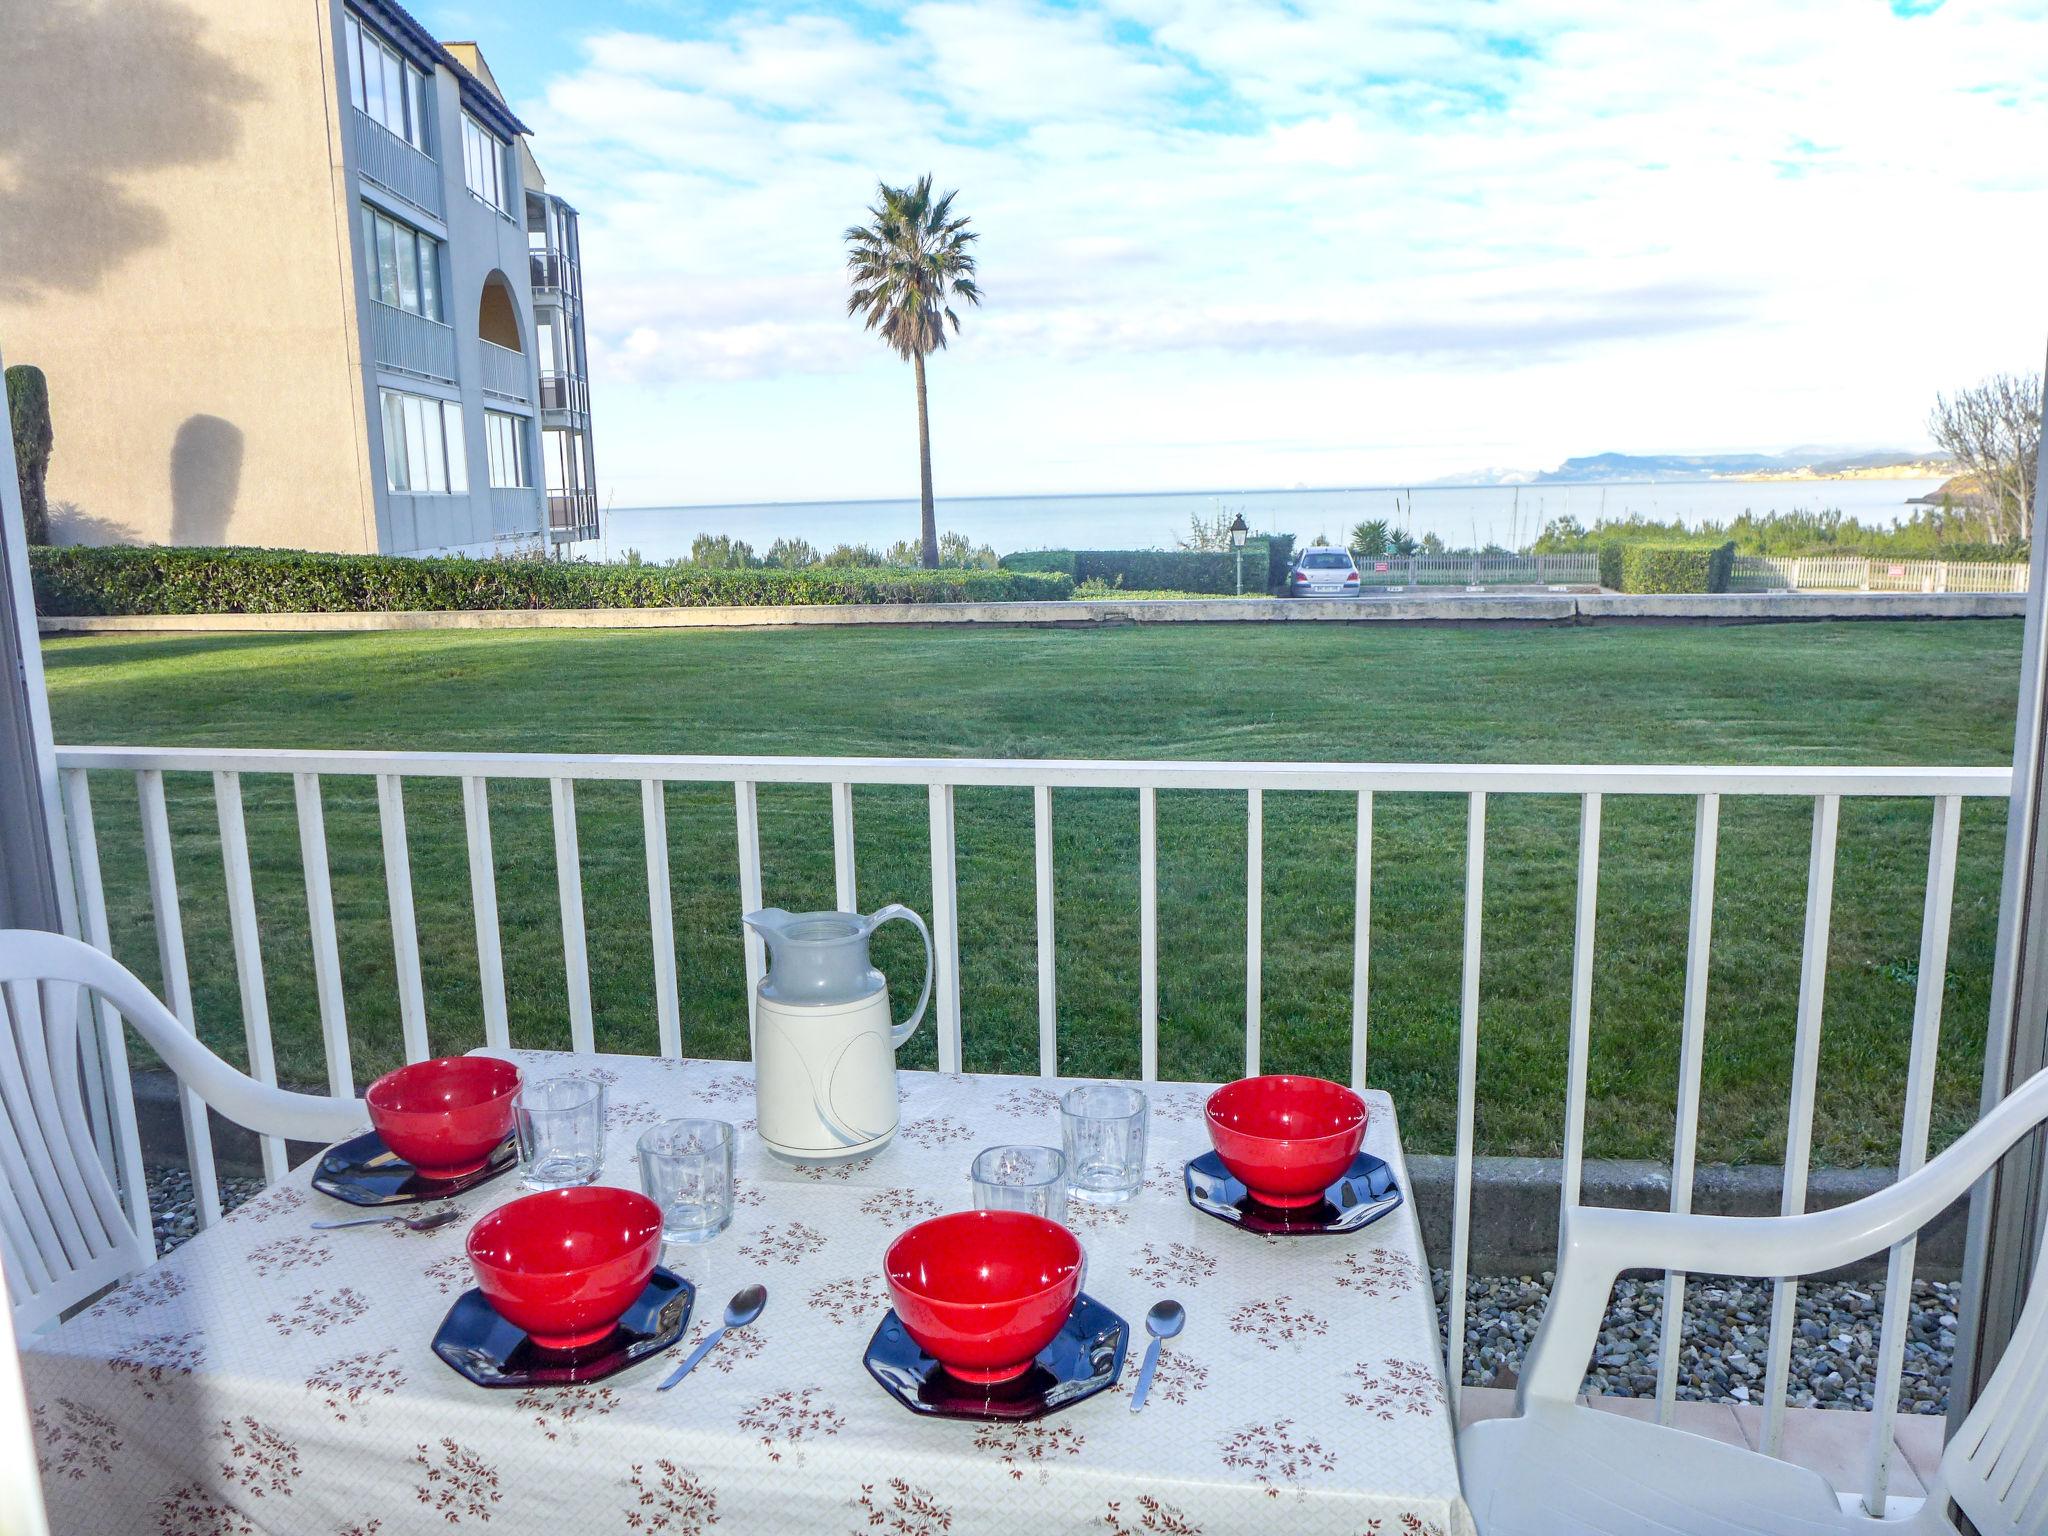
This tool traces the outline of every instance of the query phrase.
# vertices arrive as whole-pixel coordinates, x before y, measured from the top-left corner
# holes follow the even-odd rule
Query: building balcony
[[[531,537],[539,531],[540,490],[531,486],[492,486],[489,491],[492,514],[492,532],[497,537],[522,536]]]
[[[580,297],[580,271],[577,263],[557,251],[529,251],[530,285],[537,291],[558,291]]]
[[[540,404],[544,411],[567,412],[587,417],[589,412],[587,381],[579,376],[557,373],[542,373],[539,378]]]
[[[371,355],[377,367],[449,384],[457,382],[456,337],[452,327],[372,300],[366,308]]]
[[[444,215],[440,168],[436,161],[394,135],[366,114],[349,108],[351,144],[358,176],[406,203],[439,219]]]
[[[480,385],[486,393],[522,403],[530,403],[532,398],[532,378],[530,361],[524,353],[487,341],[480,341]]]
[[[594,491],[552,491],[548,494],[549,532],[556,541],[565,541],[595,538],[599,532],[597,503]]]

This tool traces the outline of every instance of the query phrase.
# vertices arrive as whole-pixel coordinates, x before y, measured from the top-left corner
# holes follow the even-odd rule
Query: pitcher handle
[[[924,1017],[931,994],[934,971],[934,947],[928,927],[920,915],[906,906],[892,903],[878,910],[870,920],[870,933],[889,920],[906,920],[913,924],[924,941],[927,965],[922,991],[912,1014],[904,1023],[892,1026],[892,1047],[899,1048],[914,1034]]]

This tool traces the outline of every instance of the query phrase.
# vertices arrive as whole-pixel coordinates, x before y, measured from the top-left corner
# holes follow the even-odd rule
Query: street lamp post
[[[1236,554],[1236,595],[1241,598],[1243,594],[1242,563],[1243,553],[1249,530],[1242,513],[1238,513],[1229,528],[1229,534],[1231,545]]]

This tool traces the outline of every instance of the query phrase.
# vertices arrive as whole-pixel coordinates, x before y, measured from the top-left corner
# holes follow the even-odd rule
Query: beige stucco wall
[[[359,551],[374,548],[374,518],[344,207],[328,0],[46,0],[10,9],[7,76],[0,88],[0,342],[9,363],[35,363],[49,375],[55,435],[49,490],[57,536],[67,542],[229,543]]]

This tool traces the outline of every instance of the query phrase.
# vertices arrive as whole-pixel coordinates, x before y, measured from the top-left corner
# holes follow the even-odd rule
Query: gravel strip
[[[1872,1409],[1885,1285],[1881,1283],[1805,1282],[1799,1287],[1789,1383],[1791,1405]],[[1687,1283],[1677,1398],[1734,1403],[1763,1401],[1772,1283],[1748,1278],[1693,1276]],[[1513,1386],[1543,1313],[1553,1275],[1536,1277],[1469,1277],[1467,1289],[1465,1383]],[[1624,1279],[1617,1284],[1583,1390],[1610,1396],[1653,1397],[1656,1391],[1663,1299],[1663,1281]],[[1953,1282],[1914,1281],[1898,1409],[1907,1413],[1945,1414],[1961,1287]],[[1448,1272],[1433,1270],[1440,1329],[1447,1331]]]
[[[157,1253],[160,1257],[173,1251],[197,1233],[197,1207],[190,1176],[182,1165],[147,1167],[145,1171]],[[224,1214],[262,1192],[264,1185],[260,1178],[221,1177],[218,1182],[219,1199]]]
[[[1792,1405],[1853,1409],[1872,1408],[1884,1283],[1819,1282],[1800,1285],[1790,1379]],[[1677,1398],[1734,1403],[1762,1401],[1772,1286],[1749,1278],[1696,1276],[1688,1282]],[[1474,1385],[1513,1385],[1542,1315],[1553,1275],[1536,1277],[1470,1277],[1467,1289],[1465,1382]],[[1655,1396],[1662,1309],[1662,1282],[1622,1279],[1617,1285],[1583,1390],[1613,1396]],[[1960,1289],[1954,1282],[1915,1280],[1898,1408],[1903,1412],[1945,1415]],[[167,1255],[196,1232],[196,1208],[189,1174],[179,1165],[146,1170],[158,1253]],[[263,1190],[261,1179],[223,1177],[219,1189],[223,1211],[230,1210]],[[1441,1332],[1447,1329],[1448,1274],[1432,1271]]]

